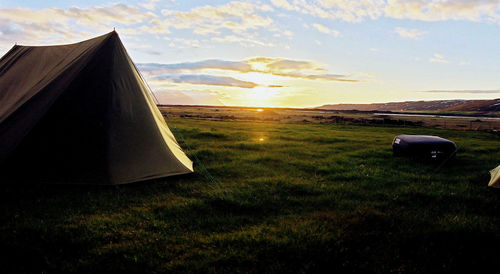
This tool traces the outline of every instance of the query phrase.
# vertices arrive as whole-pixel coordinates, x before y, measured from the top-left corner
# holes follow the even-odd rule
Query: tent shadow
[[[90,214],[97,210],[123,209],[149,200],[159,194],[176,194],[183,193],[183,184],[194,180],[198,181],[195,174],[184,174],[175,176],[138,182],[129,184],[119,185],[60,184],[48,183],[34,180],[28,181],[24,181],[16,180],[4,182],[0,185],[0,205],[9,216],[8,211],[23,211],[28,212],[35,210],[43,215],[47,212],[54,211],[80,212]],[[61,214],[61,216],[53,216],[57,218],[63,218],[65,214]],[[100,209],[98,205],[103,205]],[[5,214],[2,218],[6,218]]]

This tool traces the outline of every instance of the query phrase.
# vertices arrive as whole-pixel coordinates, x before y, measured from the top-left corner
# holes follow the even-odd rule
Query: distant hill
[[[335,110],[347,110],[370,111],[479,111],[483,112],[500,111],[500,98],[496,99],[490,100],[447,100],[425,101],[417,101],[395,102],[385,103],[363,104],[344,104],[324,105],[316,108],[316,109]]]

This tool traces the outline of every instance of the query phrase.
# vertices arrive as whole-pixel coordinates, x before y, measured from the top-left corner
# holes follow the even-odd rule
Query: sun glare
[[[248,91],[247,97],[252,105],[256,105],[258,106],[261,104],[266,104],[268,100],[273,96],[272,92],[266,87],[256,87],[249,91]]]
[[[262,71],[264,72],[268,70],[267,63],[256,62],[252,62],[251,65],[253,69],[258,71]]]
[[[264,111],[262,110],[264,109],[258,109],[255,111],[260,112]]]
[[[278,83],[279,84],[283,80],[282,77],[270,74],[257,72],[248,72],[250,73],[246,73],[237,75],[238,79],[240,79],[246,81],[253,82],[263,86],[268,85],[274,85]]]

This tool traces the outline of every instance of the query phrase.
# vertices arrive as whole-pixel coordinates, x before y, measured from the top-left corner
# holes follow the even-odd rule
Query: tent
[[[497,166],[497,167],[491,170],[490,172],[491,178],[489,183],[488,186],[496,188],[500,188],[500,166]]]
[[[122,44],[117,33],[113,32],[75,44],[51,46],[15,46],[0,59],[0,183],[19,178],[58,183],[122,184],[193,172],[192,163],[179,146],[164,120],[152,97],[146,84]]]

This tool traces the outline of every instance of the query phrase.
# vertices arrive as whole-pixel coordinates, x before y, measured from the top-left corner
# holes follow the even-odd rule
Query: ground
[[[272,108],[258,108],[199,106],[165,106],[161,108],[164,113],[174,117],[193,118],[208,120],[225,121],[235,120],[258,121],[274,121],[284,123],[314,123],[345,124],[399,126],[420,126],[436,128],[466,130],[476,130],[494,132],[500,131],[500,118],[498,112],[493,116],[484,116],[485,114],[481,112],[441,112],[437,111],[419,112],[415,111],[387,112],[353,111],[343,111],[312,109]]]
[[[500,136],[487,132],[386,125],[372,125],[341,123],[316,123],[259,119],[212,119],[174,115],[167,120],[182,147],[195,162],[196,173],[115,187],[47,185],[17,185],[1,184],[0,189],[0,216],[1,268],[9,272],[213,272],[436,272],[479,271],[487,267],[498,267],[497,252],[500,242],[500,192],[486,187],[489,179],[488,171],[500,164]],[[442,165],[392,156],[391,144],[393,136],[404,133],[438,135],[456,142],[459,148],[456,158]]]

